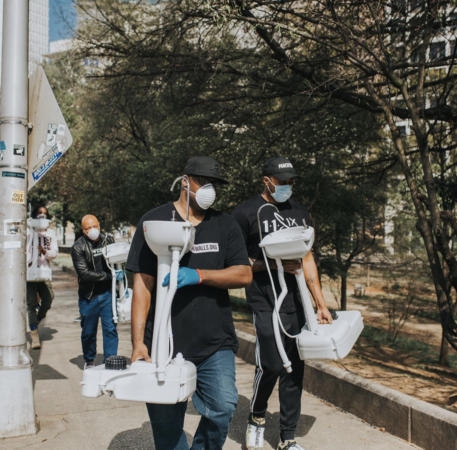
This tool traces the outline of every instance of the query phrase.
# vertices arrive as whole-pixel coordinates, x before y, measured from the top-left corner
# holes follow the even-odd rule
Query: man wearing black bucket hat
[[[156,280],[157,259],[146,244],[143,229],[143,222],[150,220],[185,220],[188,212],[188,219],[196,228],[194,246],[181,260],[178,276],[178,288],[172,304],[172,324],[174,340],[174,354],[181,352],[185,359],[192,361],[197,367],[197,388],[192,398],[195,408],[202,416],[193,440],[192,449],[222,449],[226,438],[231,418],[237,403],[234,354],[238,345],[233,324],[228,289],[247,286],[253,278],[242,234],[235,219],[229,215],[210,209],[217,195],[213,185],[226,182],[220,173],[218,163],[212,158],[200,156],[188,159],[181,178],[181,191],[179,199],[151,210],[141,218],[132,242],[126,268],[134,273],[134,285],[132,307],[132,361],[139,359],[149,360],[155,305],[155,284],[162,283],[165,287],[169,281],[168,276],[163,280]],[[147,404],[156,450],[189,449],[183,427],[187,401],[173,405]],[[187,198],[190,205],[187,213]]]
[[[246,446],[249,450],[262,448],[267,402],[279,377],[280,419],[280,442],[277,449],[302,450],[295,440],[295,431],[300,414],[302,383],[305,363],[299,358],[295,340],[283,335],[284,348],[292,364],[292,373],[286,373],[275,342],[272,319],[274,307],[274,295],[261,251],[258,245],[262,237],[270,233],[284,228],[309,224],[309,218],[306,208],[298,202],[291,198],[293,181],[296,176],[296,172],[291,162],[282,156],[266,160],[263,169],[263,192],[239,205],[233,212],[243,232],[254,276],[251,284],[246,290],[247,301],[252,309],[257,338],[256,347],[256,369],[254,381],[254,391],[250,406],[250,412],[246,434]],[[313,255],[310,251],[303,260],[283,261],[285,276],[288,292],[281,306],[280,314],[283,325],[288,333],[297,334],[305,323],[304,314],[294,273],[302,264],[307,285],[316,303],[319,323],[330,323],[332,318],[324,300]],[[261,208],[258,218],[259,207],[272,203],[276,208]],[[272,270],[276,270],[276,264],[272,260],[269,264]],[[282,290],[276,285],[277,292]]]

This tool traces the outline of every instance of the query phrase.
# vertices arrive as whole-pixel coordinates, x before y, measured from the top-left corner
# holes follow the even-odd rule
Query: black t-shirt
[[[96,272],[104,272],[111,273],[111,272],[106,263],[106,261],[103,255],[103,250],[106,245],[105,239],[99,239],[95,242],[91,240],[86,238],[86,240],[92,253],[94,263]],[[93,297],[111,290],[111,280],[106,280],[108,281],[103,281],[94,283]]]
[[[263,238],[270,233],[286,227],[301,226],[310,222],[307,209],[293,198],[283,203],[274,204],[279,210],[279,215],[273,207],[265,206],[260,212],[260,224]],[[254,259],[263,259],[262,251],[258,245],[260,241],[259,227],[257,213],[260,207],[268,203],[259,193],[237,207],[232,214],[240,225],[247,247],[249,258]],[[254,280],[246,290],[247,300],[253,311],[272,311],[274,307],[274,296],[267,270],[254,272]],[[297,283],[293,274],[285,273],[285,278],[288,288],[288,292],[281,307],[281,312],[294,312],[302,309]],[[277,296],[281,291],[276,272],[272,270]]]
[[[172,324],[175,354],[180,351],[186,359],[199,363],[220,349],[231,349],[236,352],[238,344],[233,324],[231,306],[227,289],[222,289],[201,284],[178,289],[172,303]],[[237,265],[250,265],[242,234],[236,221],[229,215],[209,209],[206,213],[204,220],[197,226],[193,248],[183,256],[179,266],[202,269],[218,270]],[[173,204],[170,202],[148,212],[141,218],[133,239],[126,267],[132,272],[149,274],[156,277],[157,269],[157,258],[147,245],[144,238],[143,222],[150,220],[171,220],[173,210],[177,220],[182,221]],[[150,351],[155,308],[155,290],[154,288],[145,334],[145,342]],[[156,280],[156,285],[164,280]]]

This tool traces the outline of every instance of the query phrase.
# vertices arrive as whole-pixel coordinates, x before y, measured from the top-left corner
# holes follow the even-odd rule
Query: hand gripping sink
[[[194,392],[196,388],[196,368],[194,364],[184,359],[180,352],[173,358],[173,341],[171,323],[171,309],[173,298],[177,289],[177,276],[180,258],[193,246],[195,230],[191,223],[187,221],[144,221],[143,228],[146,242],[151,249],[158,257],[158,269],[156,281],[156,303],[152,343],[151,362],[141,361],[136,361],[129,366],[126,365],[125,359],[116,361],[108,359],[106,365],[101,365],[84,371],[82,384],[82,394],[87,397],[97,397],[102,394],[113,395],[116,399],[163,404],[173,404],[187,400]],[[167,273],[171,273],[169,286],[163,287],[162,282]]]
[[[271,233],[264,237],[259,244],[263,251],[275,298],[275,309],[273,315],[273,324],[277,346],[287,372],[291,372],[291,365],[283,346],[280,333],[280,328],[288,336],[296,339],[298,351],[301,359],[342,359],[349,353],[363,329],[363,320],[359,311],[336,311],[337,318],[331,324],[319,324],[311,302],[310,295],[304,277],[302,267],[295,275],[306,319],[306,324],[298,335],[292,336],[285,332],[280,319],[279,312],[283,301],[287,293],[287,287],[284,276],[284,272],[281,260],[302,259],[311,250],[314,240],[314,229],[310,227],[299,226],[282,229]],[[276,293],[271,272],[266,257],[276,260],[278,275],[281,291],[278,297]]]

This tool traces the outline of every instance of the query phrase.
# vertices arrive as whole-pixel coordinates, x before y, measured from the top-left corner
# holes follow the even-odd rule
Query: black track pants
[[[261,417],[265,416],[268,400],[279,377],[280,425],[281,440],[293,439],[300,415],[301,403],[301,397],[304,369],[304,363],[299,357],[295,340],[281,334],[285,350],[292,364],[292,373],[286,373],[277,348],[273,330],[272,317],[272,312],[254,312],[254,323],[257,335],[256,350],[256,369],[254,381],[254,390],[251,402],[251,412],[254,416]],[[285,330],[291,334],[297,334],[304,324],[303,311],[292,313],[280,313]]]

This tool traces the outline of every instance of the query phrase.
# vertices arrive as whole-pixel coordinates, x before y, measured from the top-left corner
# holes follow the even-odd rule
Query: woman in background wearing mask
[[[251,400],[246,436],[246,446],[249,450],[263,448],[264,440],[265,418],[268,400],[279,377],[280,423],[280,442],[277,449],[302,450],[301,446],[295,441],[295,430],[300,416],[302,384],[304,369],[304,362],[300,360],[294,339],[284,336],[284,347],[292,364],[292,373],[286,373],[275,342],[272,319],[274,307],[274,296],[262,253],[258,245],[262,237],[272,232],[285,228],[310,224],[306,208],[291,197],[293,180],[297,175],[289,159],[281,157],[268,159],[263,168],[263,192],[244,202],[233,211],[233,215],[241,227],[252,266],[254,281],[246,290],[247,301],[252,309],[257,338],[256,351],[256,367],[253,396]],[[317,268],[312,254],[310,251],[303,260],[283,261],[283,265],[288,292],[282,304],[280,315],[287,333],[297,334],[304,324],[304,314],[294,273],[302,264],[307,285],[316,303],[319,323],[332,323],[332,317],[327,308],[320,286]],[[260,207],[269,203],[277,208],[266,207],[261,210],[258,218],[257,214]],[[270,268],[276,270],[275,262],[270,260]],[[276,291],[281,292],[280,286],[276,284]],[[259,226],[262,234],[260,237]]]
[[[51,261],[57,256],[58,248],[55,231],[49,227],[48,212],[47,208],[43,206],[38,206],[32,213],[32,219],[28,222],[27,233],[27,305],[32,349],[39,349],[41,346],[38,329],[39,324],[46,316],[48,310],[50,309],[54,295],[51,282],[52,278]]]
[[[182,257],[178,274],[178,289],[173,300],[171,312],[175,354],[181,352],[186,360],[193,362],[197,368],[197,389],[192,398],[193,404],[202,417],[193,440],[192,449],[222,449],[226,438],[231,418],[237,403],[237,394],[235,382],[235,362],[234,353],[238,347],[233,323],[228,288],[246,287],[251,282],[252,276],[242,235],[236,222],[230,215],[216,211],[211,208],[216,196],[214,184],[226,181],[220,175],[218,163],[210,157],[199,156],[188,159],[181,178],[181,190],[179,199],[150,210],[140,219],[131,246],[126,268],[134,273],[134,283],[132,307],[132,362],[138,359],[150,360],[155,304],[155,283],[169,284],[168,276],[163,279],[157,279],[157,259],[145,242],[143,222],[151,220],[178,221],[189,220],[195,227],[195,238],[193,248]],[[187,401],[172,405],[147,404],[156,450],[189,449],[183,427]],[[187,211],[187,199],[190,207]]]
[[[98,219],[92,215],[86,215],[81,220],[82,236],[76,240],[72,247],[71,253],[73,264],[78,276],[79,309],[81,318],[81,340],[85,364],[84,369],[93,367],[96,354],[96,341],[99,317],[102,325],[104,358],[117,354],[118,344],[118,337],[116,325],[113,321],[111,283],[112,277],[102,252],[105,246],[114,242],[113,238],[100,232],[100,225]],[[117,279],[121,279],[124,275],[123,271],[119,271],[115,274]]]

